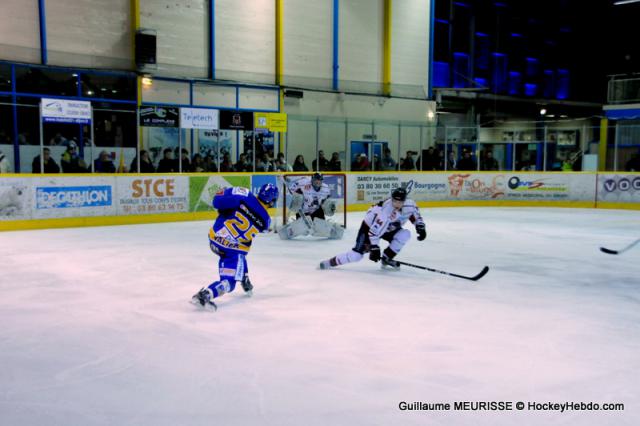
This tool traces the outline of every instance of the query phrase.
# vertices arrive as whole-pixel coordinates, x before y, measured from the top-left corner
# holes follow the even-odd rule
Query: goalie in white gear
[[[372,206],[367,212],[358,233],[356,243],[351,251],[333,257],[320,263],[320,269],[326,269],[361,260],[365,253],[369,253],[369,259],[375,262],[382,261],[383,267],[390,267],[397,270],[400,265],[394,258],[410,238],[410,232],[402,227],[409,219],[414,225],[418,235],[417,239],[422,242],[426,237],[426,227],[415,201],[407,198],[406,188],[396,188],[392,193],[391,197]],[[389,242],[388,247],[381,253],[379,243],[381,239]]]
[[[293,182],[289,188],[291,193],[291,204],[289,209],[296,212],[296,220],[284,226],[279,232],[281,239],[289,239],[304,235],[310,235],[332,239],[341,239],[344,229],[338,224],[327,221],[326,217],[333,216],[336,210],[336,202],[330,197],[331,191],[328,185],[323,182],[324,178],[321,173],[316,173],[310,178],[306,177]]]

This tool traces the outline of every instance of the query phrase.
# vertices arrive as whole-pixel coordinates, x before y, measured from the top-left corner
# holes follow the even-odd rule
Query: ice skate
[[[212,297],[212,291],[208,288],[204,287],[197,293],[191,298],[191,303],[195,305],[211,311],[216,311],[218,306],[213,302]]]
[[[326,260],[320,262],[319,267],[321,269],[329,269],[337,266],[336,258],[334,256],[333,258]]]
[[[389,269],[398,270],[400,269],[400,265],[397,261],[392,259],[385,255],[381,258],[381,265],[382,269]]]
[[[245,276],[243,280],[241,281],[241,285],[248,297],[252,296],[253,285],[252,284],[248,276]]]

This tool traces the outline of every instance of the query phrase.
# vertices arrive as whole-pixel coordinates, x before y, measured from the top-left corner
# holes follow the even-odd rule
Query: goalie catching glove
[[[328,198],[322,204],[322,208],[324,212],[324,214],[328,217],[330,217],[334,215],[336,211],[336,204],[335,200]]]
[[[417,224],[415,228],[418,235],[417,238],[418,241],[422,241],[426,239],[427,234],[426,232],[426,228],[424,223],[419,223],[421,224]]]

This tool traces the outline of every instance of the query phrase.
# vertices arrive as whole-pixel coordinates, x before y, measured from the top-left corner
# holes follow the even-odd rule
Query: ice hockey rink
[[[631,211],[524,208],[422,208],[428,227],[428,240],[419,243],[414,235],[398,259],[471,276],[487,264],[492,270],[477,283],[411,268],[390,272],[367,260],[328,271],[317,270],[318,261],[351,248],[363,213],[349,213],[349,226],[342,241],[304,240],[283,242],[274,234],[259,235],[247,260],[256,294],[248,299],[240,289],[219,299],[217,312],[200,311],[188,302],[193,293],[217,277],[217,258],[208,250],[207,235],[210,221],[11,232],[0,233],[0,424],[7,425],[509,425],[636,425],[640,423],[640,246],[616,256],[601,253],[598,247],[622,248],[640,236],[640,213]],[[519,411],[514,406],[518,401],[544,403],[584,402],[624,404],[624,411]],[[458,401],[511,401],[513,411],[464,411],[452,409]],[[400,402],[451,403],[450,411],[401,411]]]

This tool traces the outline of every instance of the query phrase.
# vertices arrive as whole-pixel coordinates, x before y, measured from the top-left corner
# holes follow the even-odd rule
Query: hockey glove
[[[376,262],[380,261],[381,257],[381,253],[380,248],[378,245],[372,245],[370,248],[369,259],[374,262]]]
[[[426,232],[425,225],[423,224],[417,224],[415,228],[418,235],[417,239],[418,241],[422,241],[426,239],[427,234]]]

